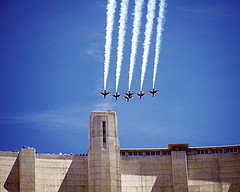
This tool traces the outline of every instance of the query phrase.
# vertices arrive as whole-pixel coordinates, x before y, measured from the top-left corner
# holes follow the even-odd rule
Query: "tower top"
[[[106,111],[92,111],[91,114],[91,116],[98,115],[111,115],[116,116],[116,112],[110,111],[112,112]]]

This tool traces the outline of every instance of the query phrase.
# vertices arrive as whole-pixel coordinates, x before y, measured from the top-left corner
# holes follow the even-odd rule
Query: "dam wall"
[[[79,155],[45,154],[36,153],[35,148],[24,147],[18,152],[0,151],[0,192],[240,192],[240,145],[199,147],[189,147],[188,144],[169,144],[167,148],[120,149],[118,134],[117,118],[115,112],[92,112],[89,121],[89,142],[88,155],[80,156]]]
[[[18,191],[25,192],[47,192],[88,192],[88,156],[66,155],[44,154],[39,154],[35,153],[35,149],[22,148],[20,152],[0,152],[0,192],[20,192]]]
[[[175,151],[170,147],[162,149],[120,149],[120,182],[121,184],[120,191],[125,192],[153,192],[158,191],[167,192],[179,191],[200,192],[238,192],[240,188],[240,145],[233,146],[225,146],[192,148],[187,148],[186,151]],[[49,192],[89,192],[89,156],[68,155],[40,154],[36,153],[34,149],[23,148],[20,152],[12,152],[0,151],[0,192],[20,192],[18,191]],[[96,186],[95,191],[104,191],[97,188]],[[174,144],[175,148],[179,144]],[[95,184],[94,178],[92,178]]]
[[[120,149],[121,161],[121,176],[122,192],[132,191],[143,192],[167,191],[171,192],[175,191],[204,192],[236,192],[240,191],[240,145],[230,146],[202,147],[196,148],[188,147],[188,144],[170,144],[168,148],[162,149]]]

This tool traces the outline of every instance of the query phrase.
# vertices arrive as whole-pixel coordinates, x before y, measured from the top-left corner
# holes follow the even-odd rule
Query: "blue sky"
[[[161,90],[153,99],[149,94],[141,100],[135,97],[128,103],[122,98],[115,102],[111,96],[104,100],[98,93],[103,87],[104,52],[106,19],[106,0],[95,0],[87,1],[71,0],[67,1],[59,0],[39,1],[19,0],[0,0],[0,7],[0,150],[20,150],[24,145],[36,148],[37,152],[46,153],[86,153],[88,148],[88,122],[91,111],[98,110],[111,110],[117,112],[120,144],[121,148],[167,147],[169,143],[188,143],[192,146],[224,145],[239,144],[240,106],[240,2],[236,0],[206,0],[198,1],[186,0],[182,1],[176,0],[167,1],[167,9],[156,83],[156,87]],[[128,88],[128,74],[133,16],[134,1],[130,0],[129,7],[126,37],[119,87],[119,92],[125,92]],[[107,87],[111,91],[115,91],[115,79],[117,42],[120,2],[119,0],[116,10],[110,66]],[[143,48],[146,7],[146,2],[143,9],[142,25],[132,85],[133,92],[139,91],[141,66]],[[156,29],[156,20],[155,18],[148,64],[143,88],[144,92],[152,88],[152,78]]]

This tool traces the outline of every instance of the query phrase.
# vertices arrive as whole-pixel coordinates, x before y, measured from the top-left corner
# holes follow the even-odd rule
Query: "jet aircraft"
[[[131,98],[132,95],[134,94],[133,91],[126,91],[126,93],[124,93],[125,95]]]
[[[155,88],[151,89],[149,90],[151,91],[147,91],[152,94],[152,98],[153,97],[155,96],[153,95],[159,91],[161,90],[158,90]]]
[[[118,97],[122,96],[121,95],[120,92],[116,92],[112,95],[110,95],[114,97],[117,102]]]
[[[129,96],[126,95],[122,97],[124,98],[128,101],[126,102],[129,102],[130,98],[135,97],[131,95]]]
[[[107,95],[111,93],[111,92],[108,91],[108,90],[104,90],[101,92],[99,92],[100,95],[101,93],[104,97],[105,99]]]
[[[139,96],[139,99],[143,98],[141,97],[143,96],[147,94],[148,93],[144,93],[144,91],[140,91],[137,93],[135,94]]]

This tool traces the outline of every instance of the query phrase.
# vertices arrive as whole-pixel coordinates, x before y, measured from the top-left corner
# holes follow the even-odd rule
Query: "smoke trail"
[[[165,20],[164,19],[165,7],[166,5],[165,0],[160,0],[159,9],[158,23],[157,28],[156,44],[155,51],[155,57],[154,64],[153,81],[153,89],[155,86],[155,82],[157,71],[158,64],[159,60],[159,56],[161,49],[161,43],[162,37],[163,25]]]
[[[121,70],[122,61],[123,57],[123,53],[124,43],[126,31],[127,14],[128,6],[128,0],[122,0],[121,5],[120,13],[119,26],[118,43],[118,47],[117,52],[118,50],[117,56],[117,60],[116,77],[116,91],[117,93],[119,81]]]
[[[144,48],[144,52],[142,58],[143,58],[142,62],[142,66],[141,81],[140,91],[142,91],[142,88],[145,75],[147,64],[149,49],[151,42],[151,38],[153,23],[154,16],[155,12],[155,8],[156,0],[149,0],[147,10],[148,8],[148,12],[146,17],[147,19],[147,21],[145,27],[145,33]]]
[[[130,60],[129,77],[129,89],[130,91],[132,79],[133,75],[134,67],[136,59],[136,55],[138,44],[138,38],[140,33],[141,19],[142,13],[142,9],[143,1],[145,0],[135,0],[134,20],[133,25],[132,39],[131,52]]]
[[[111,51],[112,37],[112,33],[114,21],[114,17],[116,5],[116,0],[108,0],[107,11],[107,20],[106,33],[105,40],[106,38],[105,49],[105,55],[104,72],[104,90],[106,90],[107,79],[108,75],[109,68],[110,56]]]

